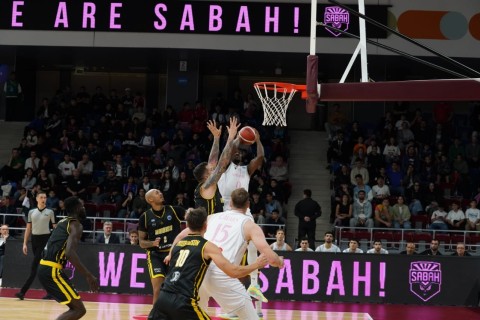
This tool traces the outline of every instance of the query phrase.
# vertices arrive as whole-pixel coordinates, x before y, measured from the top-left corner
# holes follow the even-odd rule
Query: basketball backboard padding
[[[316,104],[317,106],[319,96],[317,88],[318,80],[318,57],[315,55],[308,55],[307,58],[306,84],[307,97],[306,102],[306,109],[307,113],[315,113],[316,109]]]
[[[475,79],[450,79],[428,80],[402,81],[342,83],[326,83],[321,85],[320,101],[476,101],[480,100],[480,78]]]

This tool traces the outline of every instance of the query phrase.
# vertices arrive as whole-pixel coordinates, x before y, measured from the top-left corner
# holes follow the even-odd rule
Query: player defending
[[[68,259],[74,266],[77,271],[84,275],[92,291],[97,292],[99,287],[98,281],[85,267],[80,260],[76,252],[78,243],[81,238],[83,230],[80,220],[85,219],[86,215],[85,209],[82,202],[76,197],[68,197],[64,203],[68,216],[59,222],[51,235],[43,252],[43,257],[38,268],[38,276],[41,283],[46,290],[56,301],[69,307],[69,310],[59,316],[56,320],[74,320],[82,318],[86,312],[85,307],[78,293],[69,279],[62,270]]]
[[[205,208],[199,208],[195,209],[189,209],[186,214],[187,225],[191,232],[172,249],[172,253],[171,266],[167,275],[158,299],[155,303],[153,309],[148,318],[150,320],[205,319],[211,319],[198,305],[198,289],[201,285],[206,271],[212,260],[219,269],[232,278],[237,278],[245,276],[253,270],[264,267],[267,262],[266,256],[262,255],[253,263],[248,266],[243,266],[233,265],[222,255],[222,251],[214,244],[203,237],[207,227],[206,221],[208,216]]]
[[[217,184],[228,163],[229,162],[234,145],[238,145],[239,139],[235,139],[239,125],[241,124],[237,124],[237,118],[233,117],[229,120],[231,125],[227,126],[228,132],[228,140],[217,164],[217,160],[219,152],[219,142],[221,134],[221,127],[217,129],[216,126],[215,121],[208,121],[207,126],[214,137],[214,143],[213,143],[208,162],[203,162],[196,166],[193,173],[196,179],[199,183],[194,193],[195,207],[204,207],[209,215],[215,213],[223,211],[223,201],[221,193],[219,191]]]
[[[258,250],[265,255],[270,265],[276,267],[283,268],[283,259],[276,254],[269,246],[265,239],[263,231],[246,213],[249,206],[249,194],[244,188],[233,190],[231,197],[231,210],[208,216],[207,230],[205,234],[205,238],[221,248],[223,256],[235,265],[239,265],[246,249],[248,242],[252,241]],[[220,269],[215,263],[211,263],[205,275],[204,281],[200,289],[200,304],[203,309],[207,308],[208,297],[213,297],[220,306],[226,312],[236,314],[239,319],[246,320],[259,319],[248,294],[245,288],[241,282],[235,279],[231,278]],[[182,239],[191,232],[187,227],[177,237],[174,243]]]
[[[147,250],[147,263],[153,290],[153,303],[157,301],[161,286],[168,269],[164,261],[170,250],[175,236],[179,234],[181,230],[181,221],[184,217],[185,209],[179,206],[164,206],[164,196],[158,189],[150,189],[145,196],[147,202],[151,207],[140,216],[139,221],[139,240],[140,247]]]
[[[257,130],[255,130],[256,156],[248,165],[242,165],[243,156],[241,152],[237,149],[235,153],[233,154],[231,162],[227,169],[222,175],[218,183],[219,189],[224,201],[224,210],[230,210],[231,208],[230,204],[232,192],[236,189],[241,188],[248,190],[251,177],[256,170],[260,169],[264,161],[264,148],[261,142],[260,136]],[[264,296],[258,285],[258,270],[254,270],[250,276],[250,287],[247,289],[249,294],[258,301],[256,304],[257,313],[262,317],[262,306],[261,302],[269,302]],[[248,247],[247,259],[248,263],[253,263],[257,256],[257,250],[251,241]],[[247,215],[253,218],[250,213],[250,209],[247,209]]]

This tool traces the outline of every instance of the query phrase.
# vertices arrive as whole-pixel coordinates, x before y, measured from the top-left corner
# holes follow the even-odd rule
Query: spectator
[[[480,231],[480,211],[477,207],[477,203],[476,200],[471,200],[470,203],[470,207],[466,210],[465,215],[467,219],[466,222],[466,226],[465,230],[470,231]]]
[[[390,182],[389,186],[391,194],[396,196],[400,195],[404,195],[403,180],[403,175],[397,162],[393,162],[391,166],[387,171],[387,175]]]
[[[376,182],[377,180],[377,184],[372,187],[372,195],[373,199],[372,202],[376,203],[380,203],[386,198],[390,197],[390,191],[389,186],[385,184],[385,182],[384,178],[380,176],[381,177],[377,177]]]
[[[367,197],[368,201],[371,201],[373,197],[372,190],[369,185],[365,184],[363,180],[362,175],[358,174],[355,177],[356,183],[356,185],[353,189],[354,199],[357,199],[358,197],[359,192],[362,191],[364,192],[366,197]]]
[[[350,219],[352,218],[352,206],[349,195],[347,194],[343,194],[341,200],[341,202],[336,204],[335,214],[336,220],[335,218],[334,225],[337,226],[349,226]]]
[[[32,190],[35,185],[37,181],[36,177],[33,175],[33,171],[32,168],[30,168],[25,171],[25,175],[21,182],[21,187],[26,189],[27,191]]]
[[[295,250],[296,251],[311,252],[315,251],[309,247],[309,242],[308,238],[302,238],[300,242],[300,247]]]
[[[133,203],[133,196],[134,198],[133,192],[130,191],[124,199],[117,213],[117,216],[120,218],[130,217],[133,215],[133,211],[132,207]]]
[[[148,176],[145,175],[142,179],[142,181],[140,185],[138,186],[138,190],[143,189],[144,189],[145,192],[147,192],[151,189],[155,187],[154,186],[150,180]]]
[[[388,252],[387,250],[382,248],[382,244],[381,241],[374,241],[374,247],[368,250],[367,253],[368,254],[388,254]]]
[[[123,195],[127,196],[130,192],[134,195],[138,194],[137,193],[137,189],[138,187],[134,180],[134,178],[133,176],[129,176],[126,183],[123,184],[122,191]]]
[[[187,204],[187,200],[185,197],[184,193],[177,193],[177,194],[173,202],[173,205],[181,207],[185,209],[186,210],[190,207],[188,203]]]
[[[252,195],[252,198],[250,202],[250,211],[254,218],[254,221],[258,224],[262,225],[266,223],[265,216],[265,203],[262,198],[261,200],[259,193],[255,191]]]
[[[101,244],[118,244],[121,242],[120,241],[117,235],[112,232],[113,226],[112,222],[110,221],[105,221],[103,224],[103,233],[98,236],[96,240],[96,243]]]
[[[441,182],[450,183],[451,166],[446,155],[442,154],[440,157],[440,161],[438,161],[436,168],[437,176],[436,183],[440,185]]]
[[[82,199],[82,200],[86,200],[87,196],[87,185],[80,175],[80,171],[78,169],[74,169],[73,171],[73,175],[69,178],[68,177],[66,190],[68,194],[68,196],[76,196]]]
[[[47,175],[45,169],[41,169],[38,175],[37,180],[37,184],[39,184],[42,191],[44,191],[48,193],[51,190],[53,186],[51,181]]]
[[[341,251],[339,247],[334,244],[333,245],[334,236],[332,232],[327,231],[324,235],[324,244],[323,244],[319,246],[314,250],[317,252],[327,252],[340,253]]]
[[[393,163],[394,161],[398,161],[401,154],[399,147],[397,145],[394,137],[390,137],[388,142],[385,146],[383,153],[384,157],[386,163],[389,164]]]
[[[458,242],[456,246],[456,252],[453,253],[452,256],[460,256],[462,257],[466,256],[470,256],[472,255],[468,252],[466,250],[465,244],[461,242]]]
[[[32,150],[30,153],[30,157],[25,160],[24,169],[26,170],[30,168],[33,170],[34,175],[37,175],[40,162],[40,160],[37,156],[36,152]]]
[[[349,247],[342,252],[345,253],[363,253],[363,249],[362,251],[359,247],[359,243],[358,240],[354,239],[350,239],[349,243]]]
[[[416,246],[414,242],[407,242],[406,246],[406,250],[405,250],[399,253],[401,254],[410,255],[415,255],[417,254],[416,250]]]
[[[82,159],[78,162],[77,167],[82,177],[86,179],[86,181],[91,181],[91,178],[93,173],[94,167],[93,162],[89,159],[89,155],[86,153],[82,155]]]
[[[390,202],[388,198],[384,198],[386,199],[383,199],[382,203],[377,205],[374,210],[375,214],[374,220],[374,224],[376,228],[391,228],[392,226],[392,211],[390,206]]]
[[[55,191],[54,190],[50,190],[48,194],[48,199],[47,197],[46,204],[47,208],[48,208],[56,212],[59,206],[59,199],[56,195]]]
[[[370,179],[368,170],[364,167],[364,161],[358,158],[355,161],[355,167],[352,168],[350,174],[351,180],[351,184],[353,185],[357,185],[357,178],[359,174],[362,178],[363,182],[364,183],[368,185]]]
[[[354,200],[353,207],[353,216],[350,220],[350,227],[363,227],[372,228],[373,226],[372,213],[372,209],[371,204],[365,197],[365,191],[361,190],[358,193],[358,199]]]
[[[408,207],[404,202],[404,198],[403,196],[399,196],[398,198],[397,196],[397,203],[394,205],[392,209],[393,223],[394,228],[399,229],[397,228],[411,229],[411,225],[410,221],[411,215],[410,211]]]
[[[423,205],[421,200],[423,196],[423,192],[421,188],[421,185],[419,181],[416,181],[411,188],[407,190],[407,198],[409,202],[408,206],[412,215],[416,215],[420,213],[423,213],[424,210]]]
[[[265,228],[266,230],[267,236],[270,238],[274,238],[277,230],[279,230],[279,227],[284,227],[285,223],[284,219],[280,217],[279,211],[275,209],[271,212],[271,216],[268,218],[266,220],[267,227]]]
[[[283,210],[282,206],[278,200],[274,200],[271,192],[267,192],[266,194],[265,211],[265,215],[267,219],[271,217],[273,211],[276,210],[281,218],[285,218],[283,216]]]
[[[304,189],[304,199],[299,201],[295,206],[295,215],[299,218],[298,233],[298,239],[301,239],[307,235],[310,244],[310,248],[315,248],[315,239],[316,223],[316,219],[321,216],[321,209],[320,205],[316,201],[311,198],[312,194],[311,189]]]
[[[439,241],[436,239],[432,239],[431,241],[430,248],[422,252],[421,255],[442,255],[439,251]]]
[[[129,233],[129,237],[128,235],[129,240],[127,240],[127,244],[134,245],[139,245],[139,238],[138,231],[136,230],[130,230]]]
[[[269,176],[273,179],[274,179],[280,183],[287,181],[288,181],[288,165],[284,160],[282,156],[277,156],[274,162],[272,160],[269,171]]]
[[[75,168],[74,162],[73,164],[71,161],[71,159],[69,154],[65,154],[64,157],[64,161],[59,164],[58,167],[59,172],[62,179],[62,180],[66,182],[68,178],[72,176],[73,175],[73,171]]]
[[[335,163],[349,163],[350,155],[352,149],[349,145],[344,139],[344,134],[342,130],[338,130],[336,139],[331,142],[327,152],[327,161],[329,164],[329,168],[335,171]]]
[[[430,229],[435,230],[448,230],[448,226],[446,222],[447,213],[444,209],[444,205],[438,205],[437,210],[435,210],[432,214],[431,219],[431,223],[429,227]]]
[[[452,208],[449,212],[446,218],[447,225],[448,225],[450,229],[455,230],[464,230],[465,228],[466,220],[464,212],[459,208],[459,204],[457,202],[453,202],[451,206],[452,206]]]
[[[146,190],[142,188],[139,188],[137,196],[134,197],[132,205],[132,209],[131,213],[130,218],[137,219],[139,218],[141,214],[147,210],[148,210],[149,206],[145,198]]]
[[[271,244],[270,246],[272,250],[281,251],[292,251],[292,250],[291,246],[286,243],[285,240],[285,233],[283,229],[278,229],[275,235],[276,241]]]
[[[135,158],[133,158],[130,160],[130,164],[127,168],[126,173],[127,177],[133,177],[135,181],[136,184],[140,183],[141,180],[143,176],[143,171],[141,167]]]
[[[3,277],[3,263],[5,252],[5,248],[7,240],[10,239],[11,241],[12,237],[9,234],[9,226],[6,224],[2,224],[0,227],[0,279],[4,278]]]
[[[337,103],[335,103],[332,108],[331,111],[328,116],[328,120],[325,124],[325,129],[327,133],[328,137],[330,141],[332,140],[336,132],[343,129],[346,123],[346,117],[344,113],[340,108],[340,105]]]
[[[17,214],[17,212],[16,208],[12,202],[11,201],[10,196],[7,195],[0,198],[0,213],[5,214]],[[17,216],[10,215],[6,215],[3,221],[6,225],[11,226],[15,226],[15,225],[17,221]],[[16,232],[14,231],[13,230],[12,235]]]

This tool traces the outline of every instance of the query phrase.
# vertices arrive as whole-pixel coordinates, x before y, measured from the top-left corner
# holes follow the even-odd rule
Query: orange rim
[[[283,92],[284,91],[289,93],[293,91],[293,90],[300,91],[306,91],[306,85],[299,85],[287,83],[279,82],[258,82],[254,84],[254,86],[260,89],[264,89],[272,91],[277,91],[277,92],[281,91]]]

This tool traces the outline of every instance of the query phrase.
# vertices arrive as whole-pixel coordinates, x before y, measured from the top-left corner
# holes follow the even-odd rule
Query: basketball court
[[[463,307],[371,304],[335,303],[309,302],[276,301],[263,304],[264,316],[263,320],[391,320],[420,319],[431,320],[474,319],[480,318],[480,309]],[[102,294],[80,293],[86,305],[87,313],[82,319],[89,320],[107,319],[112,320],[124,320],[145,319],[144,315],[150,311],[151,295],[145,296],[117,294]],[[29,290],[23,302],[12,296],[19,289],[1,288],[0,293],[0,310],[2,310],[2,319],[18,319],[39,320],[54,319],[60,314],[65,311],[66,307],[51,300],[42,300],[41,297],[46,293],[42,290]],[[207,312],[216,320],[220,318],[214,316],[220,314],[220,309],[212,305]]]

